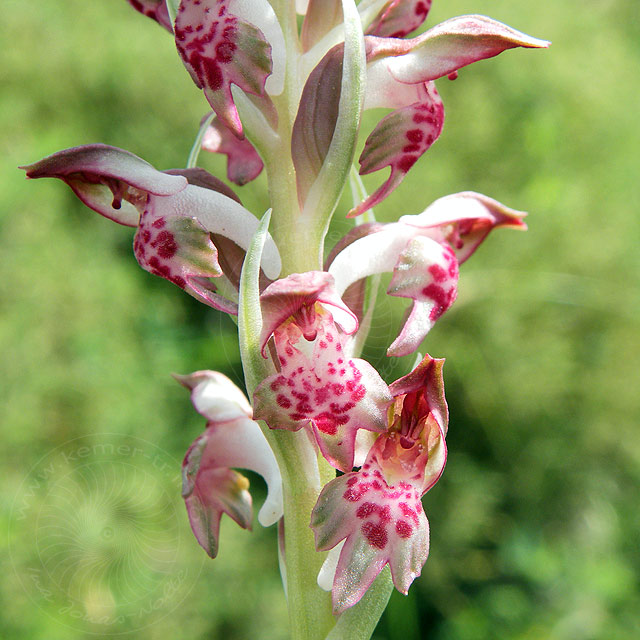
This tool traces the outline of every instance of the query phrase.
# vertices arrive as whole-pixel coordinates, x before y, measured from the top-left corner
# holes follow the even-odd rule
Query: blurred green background
[[[448,115],[443,136],[377,212],[380,220],[420,211],[437,196],[474,189],[529,212],[529,232],[498,231],[462,269],[460,298],[427,338],[424,349],[447,360],[445,375],[451,418],[448,466],[442,479],[424,500],[432,531],[431,556],[407,598],[395,593],[375,635],[379,640],[517,640],[630,640],[640,637],[639,557],[640,417],[640,250],[640,126],[637,115],[640,72],[640,20],[635,3],[623,0],[532,2],[508,0],[436,0],[428,25],[462,13],[484,13],[554,43],[549,51],[513,51],[463,70],[456,82],[438,81]],[[192,538],[179,494],[181,455],[204,426],[170,373],[213,367],[240,381],[234,323],[138,268],[131,253],[132,232],[87,211],[63,184],[53,181],[26,182],[17,167],[65,147],[100,141],[129,149],[160,168],[183,166],[206,103],[181,65],[168,34],[118,0],[4,0],[0,25],[0,243],[1,465],[2,570],[0,574],[0,637],[7,639],[105,637],[280,640],[286,638],[286,609],[279,585],[274,530],[242,531],[224,518],[220,557],[210,562]],[[367,356],[389,381],[406,371],[407,362],[389,363],[383,354],[400,321],[404,300],[382,300]],[[239,191],[246,206],[258,214],[266,208],[265,183],[260,181]],[[203,155],[200,163],[222,177],[223,160]],[[259,478],[251,477],[258,504],[264,489]]]

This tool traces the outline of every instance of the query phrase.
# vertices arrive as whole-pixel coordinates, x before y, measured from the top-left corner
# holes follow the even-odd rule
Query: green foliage
[[[454,0],[434,3],[429,25],[456,14],[481,12],[554,43],[549,51],[514,51],[461,71],[457,81],[439,80],[447,117],[444,134],[376,214],[386,220],[417,212],[441,195],[471,188],[531,212],[527,234],[499,230],[462,269],[460,298],[424,342],[432,356],[446,356],[445,377],[451,416],[448,465],[442,480],[424,501],[432,530],[432,554],[407,598],[395,594],[375,636],[381,639],[633,640],[640,622],[637,496],[640,478],[639,396],[638,385],[640,286],[638,150],[640,131],[634,107],[640,70],[637,21],[625,0],[589,4],[560,0],[534,13],[527,2]],[[3,490],[0,515],[6,531],[8,565],[0,580],[2,637],[60,639],[131,632],[135,638],[285,639],[286,609],[279,585],[274,530],[242,531],[224,518],[220,556],[210,562],[191,537],[179,492],[181,456],[204,425],[168,373],[215,368],[241,382],[235,324],[138,268],[130,250],[132,233],[86,210],[64,186],[54,181],[26,182],[16,167],[68,146],[97,141],[127,148],[161,168],[183,166],[206,104],[184,70],[167,33],[118,1],[57,0],[9,1],[3,5],[1,82],[0,325]],[[412,362],[388,363],[383,349],[395,335],[405,301],[382,298],[367,355],[390,382]],[[239,190],[245,205],[259,215],[268,207],[262,181]],[[225,173],[221,159],[203,155],[200,163],[221,177]],[[381,178],[366,176],[371,191]]]

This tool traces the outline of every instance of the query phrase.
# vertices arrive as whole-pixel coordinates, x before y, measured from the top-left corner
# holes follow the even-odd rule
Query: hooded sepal
[[[402,38],[418,28],[425,21],[433,0],[388,0],[367,29],[366,34],[381,37]]]
[[[467,15],[453,18],[441,23],[413,39],[385,38],[368,38],[367,59],[371,66],[384,65],[394,78],[399,82],[413,84],[422,83],[455,73],[458,69],[478,61],[496,56],[506,50],[517,47],[536,48],[548,47],[549,42],[532,37],[485,16],[477,15]]]
[[[420,214],[402,216],[398,222],[420,230],[436,240],[447,243],[454,251],[460,265],[467,260],[483,241],[492,229],[502,227],[526,230],[526,225],[523,220],[527,213],[512,209],[485,195],[469,191],[449,195],[436,200]]]
[[[245,19],[246,2],[239,0],[181,0],[175,24],[175,36],[178,52],[197,86],[203,89],[206,97],[216,114],[239,138],[243,137],[242,124],[231,93],[231,84],[236,85],[245,92],[260,96],[265,95],[265,83],[272,70],[272,48],[264,33],[256,24]],[[265,0],[260,0],[253,8],[252,18],[267,16],[270,23],[277,22],[270,6]]]
[[[197,411],[207,418],[207,429],[194,442],[186,454],[183,465],[183,493],[193,531],[198,541],[212,558],[217,552],[221,513],[226,513],[244,528],[251,528],[252,510],[248,479],[231,468],[245,468],[256,472],[264,477],[268,488],[267,498],[258,515],[259,522],[265,527],[275,523],[282,515],[282,485],[279,469],[274,455],[257,423],[250,418],[250,406],[241,391],[223,374],[210,371],[202,371],[186,376],[175,376],[183,385],[190,389],[193,404]]]
[[[140,264],[145,270],[169,280],[205,304],[232,314],[238,313],[235,300],[216,294],[216,287],[209,279],[222,276],[218,252],[211,239],[216,236],[226,238],[239,248],[234,247],[234,254],[247,249],[259,221],[243,207],[231,189],[202,169],[196,168],[160,171],[128,151],[105,145],[88,145],[61,151],[25,168],[28,178],[55,177],[64,180],[85,204],[102,215],[121,224],[138,228],[134,241],[134,252]],[[266,277],[273,279],[279,275],[281,264],[278,251],[272,238],[268,237],[264,249],[262,266]]]
[[[398,222],[385,225],[362,225],[361,232],[348,234],[332,253],[328,271],[334,278],[337,293],[341,296],[368,276],[385,272],[394,272],[388,291],[390,295],[412,298],[414,303],[400,335],[389,349],[388,355],[405,355],[415,350],[436,321],[453,303],[457,294],[458,266],[470,256],[493,228],[502,227],[527,229],[522,219],[526,214],[509,208],[486,196],[472,192],[464,192],[440,198],[418,215],[402,216]]]
[[[339,324],[343,332],[350,335],[357,330],[358,322],[355,315],[336,293],[332,276],[326,272],[312,271],[301,274],[293,274],[272,283],[264,290],[260,297],[263,320],[263,326],[260,339],[261,350],[264,356],[267,342],[277,329],[281,325],[290,317],[294,317],[297,325],[307,340],[312,341],[316,338],[315,330],[317,322],[314,304],[319,303],[329,311],[333,320]]]
[[[81,201],[96,212],[125,226],[136,227],[150,196],[173,196],[186,188],[188,183],[185,177],[161,172],[144,160],[126,150],[102,144],[90,144],[59,151],[33,164],[21,167],[25,170],[28,178],[52,177],[61,179],[69,185]]]

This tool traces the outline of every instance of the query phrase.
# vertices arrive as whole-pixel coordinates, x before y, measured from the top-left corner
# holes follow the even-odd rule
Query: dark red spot
[[[381,550],[386,546],[388,538],[385,527],[381,524],[368,521],[363,524],[361,530],[370,545]]]
[[[152,223],[152,227],[157,228],[155,229],[160,229],[164,227],[166,223],[165,219],[162,217],[157,219]]]
[[[447,278],[447,273],[441,266],[437,264],[432,264],[428,269],[428,271],[436,282],[444,282]]]
[[[170,279],[173,283],[180,287],[184,289],[186,285],[186,280],[180,276],[172,276]]]
[[[405,517],[410,518],[417,526],[419,522],[418,514],[407,504],[401,501],[398,506]],[[405,497],[410,497],[409,495]]]
[[[351,487],[358,482],[358,478],[354,476],[352,476],[347,480],[347,484],[350,488]]]
[[[359,506],[356,512],[356,516],[361,519],[365,519],[375,513],[378,509],[377,504],[366,502]]]
[[[398,163],[398,170],[405,173],[409,171],[413,165],[414,165],[418,158],[414,156],[407,155],[402,157]]]
[[[355,502],[359,501],[362,497],[362,493],[354,488],[348,488],[343,495],[344,499],[351,502]]]
[[[338,425],[335,417],[327,412],[324,412],[313,418],[313,420],[315,425],[318,430],[328,435],[335,435],[338,429]]]
[[[408,140],[413,143],[418,143],[422,141],[424,134],[422,130],[418,129],[414,129],[407,131],[405,135]]]
[[[395,528],[398,535],[402,538],[408,538],[413,534],[413,529],[410,524],[403,520],[398,520],[396,523]]]
[[[233,59],[236,48],[236,46],[234,43],[227,41],[222,41],[216,48],[216,57],[217,61],[223,64],[229,63]]]
[[[209,59],[201,59],[201,66],[204,77],[204,83],[209,90],[216,91],[221,89],[224,83],[223,75],[219,65],[216,62]]]
[[[170,259],[177,253],[178,245],[173,235],[167,231],[161,231],[154,242],[153,241],[152,246],[157,247],[157,251],[159,256],[164,259]]]
[[[291,408],[292,404],[289,398],[288,398],[282,394],[279,394],[276,399],[277,404],[282,408],[286,409]]]
[[[385,505],[385,506],[379,509],[379,513],[380,521],[385,523],[391,521],[391,512],[390,507],[389,505]]]
[[[351,394],[351,398],[353,402],[357,402],[361,400],[365,397],[366,393],[366,389],[363,385],[359,385]]]

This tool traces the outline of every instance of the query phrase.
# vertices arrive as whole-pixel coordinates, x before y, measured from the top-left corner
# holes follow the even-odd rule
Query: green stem
[[[390,571],[388,565],[382,571],[358,603],[346,611],[341,615],[332,631],[327,635],[325,640],[369,640],[373,633],[383,612],[386,607],[393,589]]]
[[[320,488],[319,475],[304,468],[302,461],[309,456],[310,445],[306,432],[302,430],[294,433],[285,431],[271,432],[277,442],[276,451],[282,474],[284,492],[285,534],[285,556],[290,632],[292,640],[322,640],[334,625],[330,594],[322,590],[317,583],[317,576],[327,554],[316,552],[313,534],[309,526],[310,514],[318,498]]]

